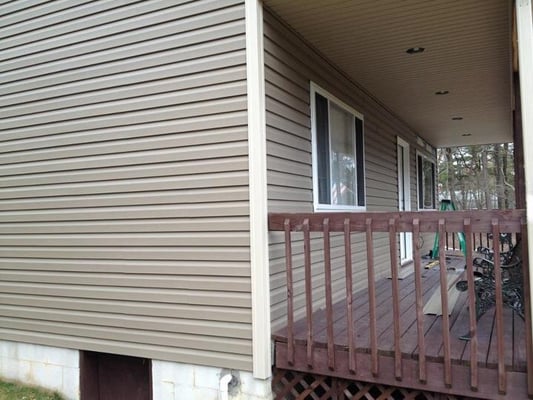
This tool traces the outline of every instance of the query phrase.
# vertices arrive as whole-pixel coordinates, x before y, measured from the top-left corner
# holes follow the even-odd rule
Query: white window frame
[[[366,183],[365,141],[364,128],[364,116],[360,113],[338,98],[313,82],[311,82],[310,88],[311,118],[312,128],[311,126],[312,136],[312,158],[313,180],[313,195],[314,211],[366,211],[367,198]],[[352,205],[354,206],[345,205],[319,204],[318,159],[316,112],[315,95],[317,93],[335,104],[339,107],[348,112],[362,121],[363,129],[362,136],[363,158],[362,162],[363,168],[363,185],[365,189],[364,194],[364,206]],[[328,138],[331,144],[331,138],[328,130]],[[357,165],[357,154],[354,154],[356,158],[356,167]],[[327,121],[332,121],[329,117]],[[357,178],[356,180],[356,190],[357,188]],[[354,152],[357,153],[357,148]]]
[[[423,153],[417,150],[416,155],[416,168],[417,174],[416,172],[417,188],[417,207],[419,211],[430,210],[437,210],[437,205],[436,192],[437,176],[436,161],[430,157]],[[420,192],[424,193],[424,182],[420,180],[420,174],[419,157],[421,157],[423,161],[427,161],[434,165],[433,182],[433,208],[424,208],[424,204],[420,204]]]

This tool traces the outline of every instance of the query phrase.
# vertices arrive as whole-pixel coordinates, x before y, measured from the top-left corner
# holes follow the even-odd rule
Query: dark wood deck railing
[[[494,210],[490,211],[469,211],[421,212],[269,214],[269,230],[284,232],[287,288],[287,358],[290,366],[295,362],[293,247],[294,231],[303,234],[306,337],[306,364],[312,369],[315,361],[315,344],[313,336],[313,305],[311,243],[311,233],[320,232],[323,238],[325,299],[327,347],[327,367],[333,372],[336,367],[335,355],[332,274],[332,265],[330,253],[330,237],[332,233],[344,234],[344,269],[347,328],[348,368],[353,375],[357,372],[356,332],[358,328],[354,319],[353,263],[352,234],[360,233],[366,242],[367,278],[369,343],[370,363],[369,367],[373,376],[380,375],[376,305],[374,232],[388,233],[388,246],[390,253],[390,274],[392,278],[393,338],[394,376],[400,382],[404,373],[400,337],[400,306],[401,300],[398,283],[399,259],[399,232],[412,232],[415,292],[413,301],[416,313],[418,356],[417,378],[422,384],[428,381],[428,373],[424,327],[422,273],[421,257],[418,239],[424,233],[439,233],[439,252],[442,317],[442,378],[445,389],[454,387],[452,358],[450,347],[450,330],[446,262],[446,248],[450,246],[450,232],[463,232],[466,244],[465,254],[469,317],[470,342],[469,387],[475,392],[480,384],[478,365],[478,336],[473,261],[476,242],[491,235],[491,245],[495,251],[494,261],[495,277],[501,276],[500,251],[500,231],[525,236],[525,210]],[[503,394],[507,391],[508,383],[506,378],[504,329],[502,315],[503,301],[501,279],[496,279],[495,331],[496,335],[498,391]],[[524,266],[524,301],[526,305],[526,319],[527,367],[531,375],[531,320],[529,306],[529,274]]]

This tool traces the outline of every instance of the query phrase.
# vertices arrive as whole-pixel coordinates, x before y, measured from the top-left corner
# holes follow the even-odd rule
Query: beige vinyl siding
[[[246,78],[244,4],[242,0],[161,1],[45,2],[16,1],[0,5],[2,40],[0,44],[1,97],[0,160],[0,333],[2,339],[246,370],[252,369],[252,351]]]
[[[302,40],[273,15],[267,11],[265,15],[265,66],[267,105],[268,207],[270,212],[313,212],[310,100],[310,81],[314,82],[364,115],[366,190],[366,207],[368,211],[389,211],[398,209],[398,193],[396,147],[398,135],[410,143],[411,184],[412,209],[416,210],[416,136],[403,122],[393,115],[381,104],[344,75]],[[270,233],[270,252],[272,329],[276,329],[286,324],[286,283],[283,234]],[[314,237],[311,242],[313,269],[313,297],[316,307],[323,306],[324,296],[323,253],[321,237]],[[336,300],[342,298],[345,294],[343,236],[333,236],[331,241],[334,291]],[[293,240],[293,260],[297,316],[302,315],[304,298],[303,265],[303,244],[301,235],[295,234]],[[365,245],[363,234],[353,234],[352,245],[354,253],[354,289],[362,288],[367,280]],[[388,235],[376,234],[374,240],[377,275],[382,277],[390,273]]]

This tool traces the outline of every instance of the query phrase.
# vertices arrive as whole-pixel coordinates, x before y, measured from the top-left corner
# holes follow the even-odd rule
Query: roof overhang
[[[504,0],[441,1],[413,0],[350,0],[265,0],[263,4],[353,80],[372,94],[404,121],[419,135],[435,147],[512,142],[512,3]],[[415,47],[424,47],[423,53],[408,54],[406,50]],[[443,95],[436,95],[437,91],[449,91]]]

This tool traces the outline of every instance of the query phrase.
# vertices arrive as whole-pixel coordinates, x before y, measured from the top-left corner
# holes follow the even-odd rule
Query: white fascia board
[[[246,40],[248,131],[249,163],[250,240],[251,282],[253,358],[253,374],[255,378],[264,379],[271,377],[271,355],[270,298],[268,242],[267,199],[266,133],[264,61],[263,50],[263,14],[262,5],[259,0],[245,0]]]
[[[524,149],[529,149],[533,148],[533,29],[532,6],[531,0],[516,0],[516,12],[519,66],[522,119],[522,127],[523,143]],[[528,250],[530,255],[533,255],[533,158],[525,156],[524,159],[524,165],[526,192],[527,225],[528,235]],[[529,256],[529,264],[530,282],[533,282],[533,257]],[[533,292],[530,287],[531,294],[530,299],[533,300]]]

